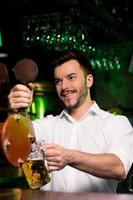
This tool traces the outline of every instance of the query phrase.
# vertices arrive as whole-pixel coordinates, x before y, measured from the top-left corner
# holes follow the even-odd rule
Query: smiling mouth
[[[73,95],[73,93],[66,93],[68,94],[64,94],[63,97],[69,97]]]
[[[74,92],[69,92],[61,94],[61,97],[65,98],[63,99],[68,99],[72,97],[74,94]]]
[[[73,95],[73,94],[77,92],[74,90],[72,91],[62,91],[60,95],[60,96],[66,98],[64,97],[69,97]]]

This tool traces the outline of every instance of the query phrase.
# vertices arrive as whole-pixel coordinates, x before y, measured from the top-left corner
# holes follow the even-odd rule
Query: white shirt
[[[79,121],[75,121],[64,109],[59,116],[54,116],[50,115],[42,119],[34,120],[33,124],[37,141],[45,140],[46,143],[55,143],[64,146],[65,148],[76,149],[80,151],[97,154],[104,153],[114,153],[119,157],[125,167],[126,175],[130,168],[133,161],[133,129],[131,125],[126,117],[121,115],[114,116],[114,115],[100,109],[95,101],[88,111]],[[59,171],[55,171],[51,173],[51,182],[41,188],[43,190],[59,191],[70,192],[116,192],[117,184],[118,183],[116,180],[108,179],[104,179],[96,177],[69,166],[66,166],[65,168]]]

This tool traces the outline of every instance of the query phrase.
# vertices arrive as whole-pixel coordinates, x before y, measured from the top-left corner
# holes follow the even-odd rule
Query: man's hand
[[[41,148],[44,152],[45,156],[45,158],[47,161],[48,168],[49,172],[53,171],[57,171],[63,169],[68,163],[69,158],[71,154],[71,150],[69,150],[59,145],[55,144],[46,144]]]
[[[16,110],[20,108],[27,108],[31,105],[33,98],[34,85],[33,83],[30,83],[29,82],[28,87],[24,85],[20,84],[14,86],[11,90],[9,95],[8,96],[9,101],[9,105],[12,110]]]

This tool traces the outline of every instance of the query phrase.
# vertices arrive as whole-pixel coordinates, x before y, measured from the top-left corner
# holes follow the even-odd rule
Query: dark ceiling
[[[86,14],[90,20],[90,25],[92,29],[95,39],[102,40],[107,38],[109,40],[105,42],[107,42],[110,40],[115,42],[120,41],[124,39],[132,39],[133,29],[133,14],[132,16],[133,0],[110,0],[112,1],[104,0],[65,0],[67,1],[59,0],[50,0],[46,1],[42,0],[2,0],[1,5],[0,22],[1,26],[4,26],[5,30],[11,32],[11,33],[15,31],[19,33],[21,26],[21,21],[23,16],[28,15],[42,14],[52,12],[68,12],[72,6],[78,8],[81,12]]]
[[[109,0],[111,1],[105,0],[65,0],[67,1],[59,0],[47,0],[49,1],[41,0],[1,0],[0,25],[0,27],[3,33],[3,40],[5,47],[10,53],[12,58],[17,59],[9,62],[14,62],[18,59],[21,54],[21,36],[23,29],[22,24],[24,16],[41,15],[55,12],[59,12],[66,13],[71,15],[70,11],[72,7],[77,8],[80,13],[88,17],[88,26],[90,27],[92,40],[96,43],[120,43],[126,40],[130,40],[132,43],[133,37],[133,14],[132,16],[133,0]]]

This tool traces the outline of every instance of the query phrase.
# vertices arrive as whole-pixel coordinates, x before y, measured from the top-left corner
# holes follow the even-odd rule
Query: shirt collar
[[[109,113],[101,109],[95,101],[93,101],[93,103],[89,110],[88,109],[88,114],[100,116],[99,117],[102,119],[106,118],[109,114]]]
[[[108,115],[110,114],[108,113],[103,110],[101,110],[97,103],[94,101],[93,102],[93,103],[91,107],[89,109],[85,114],[83,117],[89,115],[96,115],[100,117],[102,119],[103,119]],[[60,113],[59,118],[61,118],[65,116],[69,119],[71,118],[72,121],[72,118],[69,114],[67,110],[68,109],[65,109]]]
[[[94,101],[93,102],[93,103],[91,107],[89,108],[88,113],[93,114],[91,115],[97,114],[95,115],[100,115],[101,113],[100,112],[101,110],[97,103]]]

